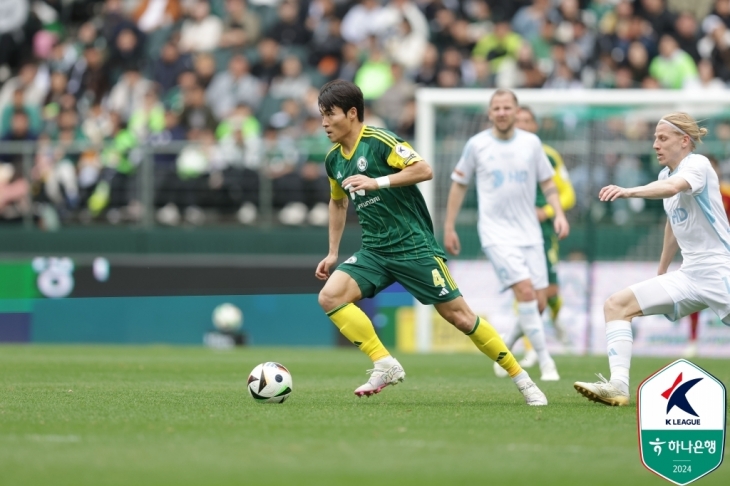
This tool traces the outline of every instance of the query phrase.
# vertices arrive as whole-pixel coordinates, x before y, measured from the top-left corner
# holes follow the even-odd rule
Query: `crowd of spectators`
[[[319,125],[318,88],[329,79],[344,78],[360,85],[366,100],[366,123],[389,128],[406,139],[413,137],[416,114],[414,98],[416,87],[535,88],[570,89],[609,88],[726,89],[730,76],[730,0],[112,0],[0,0],[0,12],[11,12],[0,24],[0,218],[13,221],[29,211],[49,229],[67,220],[139,221],[144,210],[141,168],[146,157],[151,161],[156,217],[161,224],[202,224],[210,214],[209,208],[249,225],[258,219],[262,191],[266,191],[280,221],[285,224],[326,224],[329,188],[322,163],[330,145]],[[32,154],[18,148],[12,141],[36,142]]]

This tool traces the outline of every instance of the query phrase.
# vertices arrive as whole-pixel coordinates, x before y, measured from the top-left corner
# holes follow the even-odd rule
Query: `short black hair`
[[[319,106],[325,110],[331,110],[335,107],[340,107],[345,114],[353,107],[357,110],[357,117],[360,122],[364,122],[364,103],[363,94],[360,88],[353,83],[345,80],[337,79],[327,83],[321,88],[318,99]]]

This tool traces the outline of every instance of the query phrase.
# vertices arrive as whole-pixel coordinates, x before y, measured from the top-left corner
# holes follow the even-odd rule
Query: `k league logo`
[[[668,414],[675,406],[688,414],[698,417],[697,421],[689,425],[700,424],[699,416],[691,406],[687,398],[687,393],[699,382],[704,379],[702,377],[693,379],[682,383],[683,374],[680,372],[671,387],[661,394],[662,396],[668,400],[666,413]],[[670,419],[666,419],[666,425],[670,425]],[[675,425],[679,425],[677,422]]]
[[[690,483],[711,472],[721,464],[724,451],[726,416],[726,389],[722,383],[706,371],[691,362],[682,359],[674,362],[647,378],[640,386],[638,391],[637,412],[641,461],[647,469],[675,484],[682,485]]]

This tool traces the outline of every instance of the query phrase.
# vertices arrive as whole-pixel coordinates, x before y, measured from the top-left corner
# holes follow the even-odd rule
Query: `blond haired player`
[[[687,113],[673,113],[663,117],[656,126],[653,146],[659,163],[664,166],[659,175],[658,180],[644,186],[626,188],[610,185],[600,189],[599,196],[600,201],[613,201],[619,198],[662,199],[667,218],[663,246],[656,277],[633,285],[614,294],[605,303],[606,335],[610,372],[610,381],[598,374],[600,381],[595,383],[575,382],[575,389],[590,400],[612,406],[628,405],[629,401],[629,375],[633,339],[631,320],[639,316],[663,314],[673,321],[705,308],[711,308],[725,324],[730,325],[730,226],[724,210],[718,177],[707,157],[694,153],[695,147],[707,132]],[[680,269],[667,273],[672,259],[680,248],[683,259]]]

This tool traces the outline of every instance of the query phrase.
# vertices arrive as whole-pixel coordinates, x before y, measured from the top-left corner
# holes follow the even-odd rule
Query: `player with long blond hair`
[[[725,324],[730,325],[730,229],[721,198],[719,178],[707,157],[693,152],[707,132],[687,113],[673,113],[663,117],[657,124],[653,146],[660,164],[664,166],[657,180],[644,186],[626,188],[610,185],[600,189],[599,196],[600,201],[613,201],[619,198],[662,199],[667,217],[663,246],[656,277],[630,286],[612,295],[605,303],[607,350],[611,374],[609,381],[599,374],[600,381],[595,383],[575,382],[575,389],[590,400],[613,406],[627,405],[629,401],[629,376],[633,339],[631,321],[634,317],[663,314],[674,321],[708,307],[712,309]],[[668,267],[679,249],[684,260],[679,270],[668,272]]]

